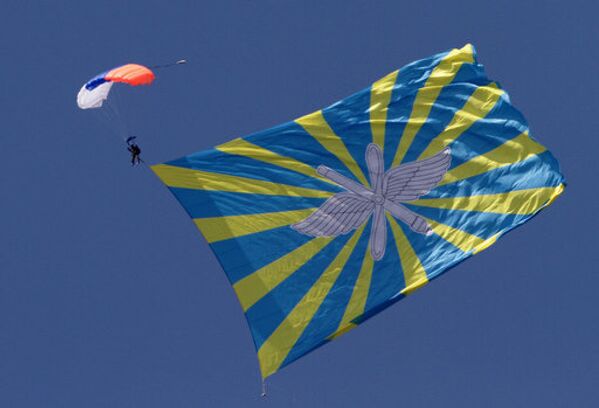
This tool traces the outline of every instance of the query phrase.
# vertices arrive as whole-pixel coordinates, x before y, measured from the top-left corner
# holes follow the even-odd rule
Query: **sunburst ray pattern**
[[[316,348],[341,335],[427,283],[461,261],[495,243],[500,236],[531,218],[563,192],[565,183],[558,164],[549,151],[529,136],[528,126],[522,115],[512,106],[505,90],[487,78],[471,44],[410,64],[374,82],[372,86],[326,108],[268,130],[153,167],[154,172],[164,182],[192,218],[218,258],[234,288],[250,326],[263,377],[267,377]]]

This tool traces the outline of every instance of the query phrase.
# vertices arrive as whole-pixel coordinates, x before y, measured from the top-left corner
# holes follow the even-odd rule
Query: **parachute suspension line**
[[[126,139],[129,135],[129,127],[125,117],[121,113],[121,106],[122,106],[121,102],[122,98],[121,96],[121,92],[117,86],[111,91],[114,95],[114,103],[112,103],[108,100],[106,101],[111,109],[114,111],[116,119],[121,130],[123,139]]]
[[[113,110],[107,108],[105,104],[101,109],[92,109],[94,119],[96,120],[110,133],[121,138],[122,138],[122,129],[119,128],[118,123],[118,118]]]
[[[121,108],[120,110],[121,102],[121,98],[120,94],[119,87],[114,87],[111,91],[113,95],[112,99],[110,100],[107,99],[105,102],[110,105],[115,113],[120,116],[121,114]]]
[[[103,109],[103,112],[107,118],[110,123],[114,123],[112,124],[116,127],[116,131],[119,137],[121,137],[124,141],[127,137],[127,131],[122,119],[115,108],[112,103],[106,101],[104,105],[106,109]]]
[[[261,397],[264,398],[267,396],[267,390],[266,379],[262,378],[262,384]]]
[[[182,59],[172,63],[159,65],[149,66],[149,68],[154,69],[168,68],[171,67],[178,65],[182,65],[187,63],[187,61],[186,59]]]

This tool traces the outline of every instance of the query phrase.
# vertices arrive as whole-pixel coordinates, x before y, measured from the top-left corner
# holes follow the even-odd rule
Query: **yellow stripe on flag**
[[[455,246],[464,252],[470,252],[477,253],[487,248],[495,242],[498,236],[496,235],[488,239],[484,239],[475,235],[468,233],[464,231],[436,221],[423,217],[428,221],[434,233],[440,236],[441,238]]]
[[[321,176],[317,173],[316,169],[304,163],[289,157],[278,154],[260,146],[254,144],[243,139],[236,139],[216,147],[216,149],[225,153],[237,155],[246,157],[290,170],[319,180],[333,185],[337,185],[327,179]]]
[[[181,167],[160,164],[151,167],[152,169],[165,184],[170,187],[213,191],[217,191],[252,194],[275,195],[301,197],[327,198],[335,194],[330,192],[299,187],[250,178],[183,168]]]
[[[233,285],[244,311],[246,311],[263,297],[300,268],[322,250],[325,246],[331,242],[333,238],[329,237],[317,237],[283,256],[240,280]]]
[[[368,245],[362,263],[361,269],[353,289],[352,294],[338,328],[334,334],[330,336],[330,339],[336,338],[357,326],[351,322],[363,314],[368,296],[371,282],[374,263],[373,259],[371,255],[370,245]]]
[[[305,130],[327,150],[345,164],[346,166],[363,185],[368,185],[368,182],[359,166],[351,155],[342,139],[334,133],[324,117],[321,110],[313,113],[295,120],[295,122],[302,126]]]
[[[344,267],[355,247],[364,229],[364,225],[357,230],[316,282],[287,316],[286,318],[262,345],[257,353],[263,378],[267,377],[277,371],[303,332],[311,321],[320,306],[328,294]]]
[[[372,141],[376,144],[383,150],[385,145],[385,135],[388,106],[392,95],[392,91],[399,71],[396,71],[373,83],[371,88],[370,109],[369,108],[372,137]]]
[[[440,185],[448,184],[488,172],[505,166],[512,165],[525,160],[530,157],[541,153],[545,151],[545,147],[537,143],[529,137],[526,131],[513,139],[509,140],[496,148],[486,153],[476,156],[464,163],[452,169],[446,173]]]
[[[431,141],[427,147],[421,154],[418,159],[419,160],[432,156],[442,150],[466,131],[477,121],[484,118],[496,105],[500,98],[505,92],[498,88],[496,84],[492,83],[486,86],[482,86],[477,88],[468,99],[463,107],[455,113],[451,121],[441,133]]]
[[[403,294],[408,294],[428,283],[426,271],[408,239],[395,219],[387,213],[387,218],[390,224],[399,256],[406,286],[401,292]]]
[[[502,193],[483,195],[476,195],[464,197],[453,197],[430,199],[421,199],[410,202],[410,204],[421,206],[453,210],[472,211],[505,214],[524,215],[533,214],[561,193],[563,189],[563,185],[555,187],[546,187],[511,191]]]
[[[400,140],[392,165],[394,167],[400,164],[412,143],[416,135],[422,126],[427,120],[433,105],[444,87],[452,82],[463,64],[474,62],[473,49],[472,44],[468,44],[461,49],[454,49],[445,56],[433,70],[426,81],[424,85],[418,92],[414,101],[410,116],[402,134]]]
[[[239,237],[250,234],[264,231],[298,222],[312,214],[315,209],[313,208],[306,209],[287,211],[237,215],[206,218],[197,218],[193,220],[209,243]]]

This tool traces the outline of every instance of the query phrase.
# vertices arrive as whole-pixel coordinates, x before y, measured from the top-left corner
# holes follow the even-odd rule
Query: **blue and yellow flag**
[[[357,325],[469,257],[493,244],[501,235],[523,223],[552,202],[564,190],[564,179],[552,154],[529,136],[529,128],[522,114],[512,106],[505,90],[487,78],[470,45],[412,63],[376,81],[369,87],[326,108],[281,125],[152,168],[188,212],[218,258],[236,292],[251,329],[263,377],[267,377],[302,356]]]

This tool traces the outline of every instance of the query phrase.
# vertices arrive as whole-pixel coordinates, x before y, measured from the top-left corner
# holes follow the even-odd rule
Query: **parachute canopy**
[[[77,99],[77,103],[80,109],[100,108],[108,97],[113,83],[120,82],[134,86],[151,84],[155,78],[154,73],[148,68],[144,66],[136,64],[126,64],[104,72],[97,75],[84,84],[78,94]]]

